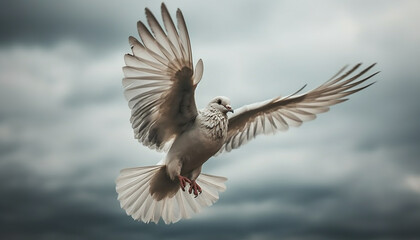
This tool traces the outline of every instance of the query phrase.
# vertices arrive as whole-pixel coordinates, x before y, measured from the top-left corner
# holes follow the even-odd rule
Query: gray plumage
[[[179,8],[176,14],[178,28],[177,29],[165,5],[161,5],[164,30],[150,11],[146,8],[147,21],[151,31],[140,21],[137,25],[141,42],[133,37],[129,37],[132,53],[124,56],[126,66],[122,68],[125,76],[123,80],[124,93],[131,111],[131,122],[135,138],[145,146],[167,153],[163,163],[154,166],[123,169],[116,181],[116,188],[121,207],[136,220],[158,222],[161,217],[166,224],[186,218],[217,201],[219,197],[219,192],[224,191],[226,178],[201,173],[202,165],[215,154],[235,149],[261,134],[273,133],[279,130],[286,130],[291,126],[299,126],[305,121],[314,119],[317,114],[328,111],[330,106],[345,101],[348,96],[373,84],[361,85],[377,73],[364,76],[375,64],[357,73],[361,64],[356,65],[346,72],[344,67],[332,78],[320,86],[304,94],[298,94],[302,89],[293,94],[283,98],[279,97],[239,108],[234,114],[228,116],[228,112],[233,112],[228,97],[215,97],[203,110],[197,110],[195,102],[195,90],[203,74],[203,63],[200,58],[194,69],[190,41],[184,18]]]

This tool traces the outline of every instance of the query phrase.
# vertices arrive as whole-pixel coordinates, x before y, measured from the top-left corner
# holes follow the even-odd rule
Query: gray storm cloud
[[[420,19],[416,11],[420,8],[418,1],[356,1],[348,2],[242,1],[222,2],[172,1],[166,5],[173,15],[178,7],[182,9],[189,28],[195,61],[202,57],[205,66],[204,75],[196,92],[198,106],[203,107],[214,95],[228,95],[234,108],[271,97],[290,94],[306,84],[310,90],[328,79],[345,64],[379,62],[375,69],[382,72],[374,78],[377,83],[302,126],[274,136],[261,136],[239,150],[218,156],[204,165],[204,172],[228,177],[227,190],[215,205],[190,219],[170,226],[136,223],[120,209],[114,188],[119,169],[133,166],[152,165],[164,157],[142,146],[134,139],[129,121],[130,114],[122,93],[121,79],[124,53],[129,52],[128,36],[136,34],[136,20],[145,20],[143,8],[147,7],[158,14],[160,3],[141,1],[105,3],[97,1],[75,1],[63,3],[54,1],[3,1],[0,5],[0,181],[0,239],[163,239],[216,239],[370,239],[414,239],[419,236],[420,208],[420,137],[419,82],[420,33],[415,30]]]

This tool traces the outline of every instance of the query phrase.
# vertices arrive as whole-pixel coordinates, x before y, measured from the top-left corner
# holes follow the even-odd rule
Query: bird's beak
[[[229,112],[235,113],[234,112],[231,106],[229,105],[227,105],[225,106],[228,111]]]

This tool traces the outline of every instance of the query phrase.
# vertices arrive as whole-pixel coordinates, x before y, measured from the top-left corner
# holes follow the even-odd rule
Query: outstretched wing
[[[320,86],[304,94],[297,95],[303,88],[291,95],[282,98],[279,97],[239,108],[229,119],[227,139],[219,152],[226,151],[230,151],[239,147],[262,133],[267,134],[276,132],[278,130],[286,130],[291,126],[300,126],[303,122],[315,119],[317,114],[328,111],[330,106],[346,101],[345,97],[361,90],[373,84],[373,83],[363,86],[358,86],[375,75],[380,72],[374,73],[360,80],[359,79],[375,65],[375,63],[351,77],[349,76],[359,68],[361,64],[358,64],[343,74],[346,68],[343,68],[329,80]]]
[[[137,24],[141,42],[133,37],[128,37],[132,50],[132,54],[126,54],[124,58],[126,66],[122,68],[125,76],[123,80],[124,93],[131,111],[131,121],[135,136],[144,145],[156,150],[166,150],[172,143],[175,136],[183,131],[193,123],[197,115],[197,111],[194,96],[195,89],[202,76],[203,66],[201,59],[197,63],[195,71],[193,71],[191,46],[188,33],[182,13],[178,8],[176,15],[178,27],[178,32],[164,3],[161,7],[163,21],[166,33],[150,11],[146,7],[146,15],[148,23],[153,35],[140,20]]]

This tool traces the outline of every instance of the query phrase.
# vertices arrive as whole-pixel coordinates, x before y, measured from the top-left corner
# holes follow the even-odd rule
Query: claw
[[[181,189],[184,191],[185,191],[186,183],[189,183],[190,185],[192,184],[191,180],[186,177],[179,175],[178,177],[180,184]]]
[[[197,184],[195,180],[193,180],[190,184],[189,193],[191,193],[189,194],[194,193],[195,197],[195,198],[199,196],[198,195],[202,193],[202,191],[201,187]]]
[[[186,186],[187,182],[190,186],[189,190],[188,191],[191,195],[192,193],[196,196],[194,197],[198,197],[198,195],[202,193],[202,191],[201,187],[197,184],[195,180],[190,180],[189,178],[179,175],[178,177],[181,189],[184,191],[185,191]]]

